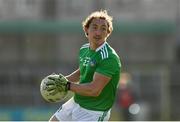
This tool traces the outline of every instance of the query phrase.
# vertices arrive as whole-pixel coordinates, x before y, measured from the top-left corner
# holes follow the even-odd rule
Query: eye
[[[101,29],[102,31],[106,31],[108,29],[106,27],[102,27]]]
[[[95,30],[97,29],[97,26],[92,26],[92,29]]]
[[[104,31],[107,29],[104,27],[101,29]]]

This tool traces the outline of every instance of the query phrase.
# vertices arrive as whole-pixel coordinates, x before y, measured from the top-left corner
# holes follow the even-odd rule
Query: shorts
[[[60,121],[80,121],[78,122],[83,121],[81,122],[88,121],[108,121],[110,117],[110,111],[112,110],[106,111],[95,111],[86,109],[80,106],[79,104],[75,103],[74,98],[72,98],[69,100],[60,107],[58,111],[54,114],[56,118]]]

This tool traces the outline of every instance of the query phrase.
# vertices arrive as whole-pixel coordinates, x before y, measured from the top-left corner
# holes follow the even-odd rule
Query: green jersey
[[[83,96],[76,93],[74,97],[75,102],[79,104],[80,106],[90,110],[102,111],[106,111],[110,109],[114,103],[117,89],[117,87],[119,80],[121,64],[120,60],[118,56],[112,47],[106,42],[105,43],[95,50],[91,50],[89,46],[89,43],[84,45],[80,48],[79,57],[80,77],[80,84],[92,82],[94,73],[97,72],[106,76],[110,77],[111,79],[101,92],[99,96],[95,97],[87,96]]]

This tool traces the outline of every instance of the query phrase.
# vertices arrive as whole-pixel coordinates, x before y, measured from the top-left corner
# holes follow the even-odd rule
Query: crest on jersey
[[[93,67],[96,65],[96,61],[95,60],[91,60],[89,63],[90,66]]]

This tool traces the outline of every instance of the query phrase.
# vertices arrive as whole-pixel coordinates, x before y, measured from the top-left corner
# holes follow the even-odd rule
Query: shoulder
[[[104,47],[99,50],[100,61],[98,62],[106,65],[111,65],[112,67],[112,65],[120,67],[119,66],[121,67],[121,63],[120,58],[114,49],[108,44],[107,43]]]
[[[88,43],[84,44],[80,47],[80,50],[84,49],[89,48],[90,44]]]
[[[119,58],[119,57],[115,50],[107,43],[106,44],[106,45],[99,50],[100,55],[102,60],[107,59],[113,59],[116,58],[114,59],[118,58]]]
[[[107,45],[104,45],[99,51],[100,55],[102,60],[109,58],[109,52],[107,48],[108,48]]]

